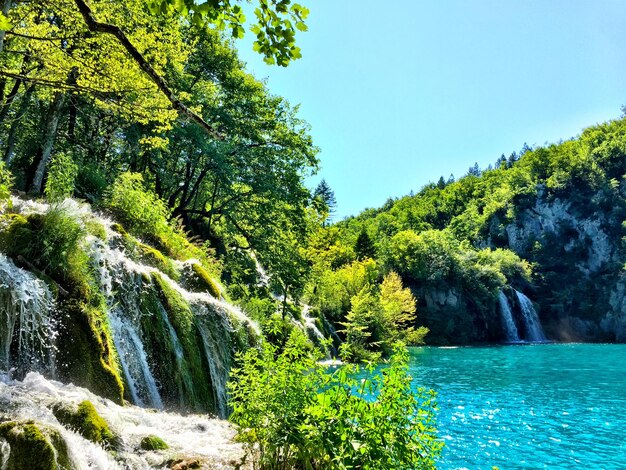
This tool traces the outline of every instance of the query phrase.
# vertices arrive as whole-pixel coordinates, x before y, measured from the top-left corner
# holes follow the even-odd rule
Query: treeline
[[[374,285],[390,272],[397,272],[418,300],[417,324],[425,324],[432,330],[427,340],[439,343],[460,343],[500,340],[496,300],[498,291],[507,285],[528,292],[541,308],[541,316],[552,328],[553,337],[568,339],[556,323],[571,315],[595,321],[612,308],[608,304],[614,284],[621,278],[625,257],[621,239],[624,234],[623,222],[626,217],[626,120],[618,120],[586,129],[575,139],[532,149],[525,145],[520,153],[498,159],[494,166],[483,171],[475,164],[463,178],[427,184],[417,194],[389,201],[380,209],[370,209],[319,232],[310,248],[314,252],[315,268],[307,297],[328,318],[349,318],[358,302],[357,289],[342,288],[339,279],[348,268],[375,262]],[[350,281],[343,281],[343,286],[355,285],[354,275]]]

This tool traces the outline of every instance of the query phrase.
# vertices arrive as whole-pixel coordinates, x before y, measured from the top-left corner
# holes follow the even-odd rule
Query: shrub
[[[237,425],[238,439],[244,443],[257,469],[403,469],[410,468],[435,469],[435,459],[440,455],[442,443],[436,439],[434,392],[421,389],[415,391],[411,389],[411,378],[408,374],[408,354],[405,348],[397,347],[388,365],[377,372],[371,367],[362,372],[355,366],[344,366],[331,373],[316,363],[316,359],[307,352],[305,339],[298,332],[290,336],[282,352],[267,344],[262,352],[252,349],[239,356],[240,366],[233,370],[229,386],[233,411],[230,420]]]
[[[130,232],[138,236],[149,236],[156,242],[161,235],[172,230],[168,222],[170,213],[164,202],[155,194],[145,189],[142,174],[126,172],[120,175],[106,193],[104,203],[115,215]]]
[[[218,264],[215,259],[209,256],[208,250],[204,247],[199,247],[190,242],[182,228],[169,220],[171,214],[164,201],[159,198],[155,193],[145,188],[142,175],[138,173],[125,172],[120,175],[106,193],[104,204],[124,226],[134,236],[146,239],[167,255],[180,260],[195,258],[203,262],[204,266],[212,270],[211,273],[218,277]]]
[[[11,190],[12,192],[14,182],[14,178],[11,172],[6,168],[6,164],[4,162],[0,162],[0,203],[6,203],[10,207],[11,203],[10,202]]]
[[[57,153],[52,158],[49,168],[44,193],[48,200],[55,202],[60,202],[66,198],[71,197],[74,191],[75,183],[78,172],[78,167],[67,153]]]

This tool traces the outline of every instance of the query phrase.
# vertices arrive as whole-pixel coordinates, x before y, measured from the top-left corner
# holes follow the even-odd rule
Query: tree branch
[[[75,0],[75,3],[79,10],[88,28],[92,32],[103,33],[113,35],[126,50],[133,59],[155,84],[171,103],[173,109],[200,125],[208,135],[221,141],[224,137],[217,131],[199,115],[191,110],[183,103],[178,98],[175,94],[169,87],[165,80],[152,66],[143,56],[128,38],[121,28],[115,25],[106,23],[98,22],[95,18],[91,9],[88,5],[85,0]]]

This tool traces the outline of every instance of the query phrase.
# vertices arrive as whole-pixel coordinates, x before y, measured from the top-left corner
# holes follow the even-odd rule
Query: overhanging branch
[[[167,98],[170,102],[173,109],[200,125],[208,135],[221,141],[224,137],[199,115],[188,108],[176,95],[170,88],[164,79],[143,56],[139,50],[135,47],[122,30],[118,26],[106,23],[98,22],[95,18],[91,9],[85,0],[75,0],[75,3],[79,10],[88,28],[91,32],[108,34],[113,35],[129,54],[133,59]]]

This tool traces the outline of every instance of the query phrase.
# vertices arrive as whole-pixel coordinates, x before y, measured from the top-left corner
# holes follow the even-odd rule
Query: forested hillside
[[[42,4],[18,3],[6,12],[12,24],[2,41],[0,132],[7,184],[16,190],[57,200],[73,195],[115,215],[127,230],[172,257],[185,258],[184,250],[173,246],[155,220],[169,219],[169,225],[188,234],[200,249],[205,269],[224,283],[228,297],[242,306],[277,341],[292,325],[290,318],[300,319],[306,302],[310,327],[334,338],[335,348],[347,338],[344,355],[357,357],[388,348],[397,338],[438,343],[494,342],[503,339],[498,292],[524,291],[538,306],[549,337],[556,339],[623,340],[624,329],[620,314],[625,288],[621,282],[624,154],[622,120],[588,129],[577,139],[501,157],[492,168],[482,171],[476,166],[456,182],[452,177],[425,186],[416,195],[390,200],[385,206],[333,224],[330,218],[335,202],[331,189],[324,182],[312,193],[304,184],[306,176],[317,170],[316,150],[306,123],[299,119],[295,109],[246,72],[233,47],[218,29],[204,27],[203,21],[188,22],[177,8],[165,8],[155,15],[140,2],[96,3],[88,11],[69,0]],[[119,26],[139,56],[139,60],[119,37],[94,27],[93,21]],[[283,65],[300,54],[293,44],[273,50],[275,58],[288,49]],[[307,12],[296,5],[295,17],[305,18]],[[229,26],[238,35],[236,16]]]
[[[338,302],[336,287],[347,267],[371,264],[378,279],[387,272],[396,271],[418,299],[418,321],[431,329],[426,342],[458,344],[503,340],[497,293],[509,287],[525,292],[538,307],[548,337],[557,340],[625,341],[626,336],[624,263],[626,259],[622,240],[626,213],[626,121],[618,120],[586,129],[575,139],[533,149],[527,147],[507,158],[503,155],[492,168],[482,171],[475,165],[460,179],[451,178],[427,185],[415,195],[390,200],[381,209],[370,209],[322,231],[315,246],[318,271],[311,284],[310,301],[332,319],[346,315],[360,286]]]

